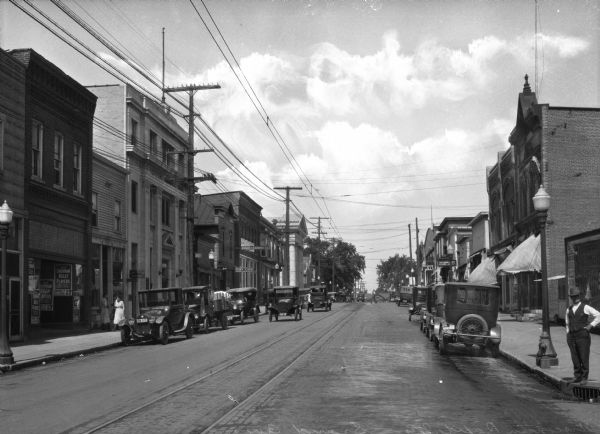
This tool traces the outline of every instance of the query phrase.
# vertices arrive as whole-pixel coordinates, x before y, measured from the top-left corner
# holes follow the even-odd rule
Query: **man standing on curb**
[[[600,312],[584,302],[581,301],[579,288],[569,288],[569,295],[572,304],[567,309],[565,317],[567,337],[567,343],[570,350],[572,361],[574,368],[574,378],[573,383],[584,384],[588,381],[590,345],[591,344],[590,331],[593,327],[600,323]],[[592,316],[592,322],[588,321]]]

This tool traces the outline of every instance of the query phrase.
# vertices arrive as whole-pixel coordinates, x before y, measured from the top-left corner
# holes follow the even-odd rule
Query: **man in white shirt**
[[[589,357],[591,340],[590,335],[590,330],[595,326],[600,323],[600,312],[584,302],[581,301],[579,288],[569,288],[569,295],[572,304],[567,309],[565,317],[567,337],[567,343],[569,347],[574,368],[574,378],[573,383],[586,384],[589,372]]]

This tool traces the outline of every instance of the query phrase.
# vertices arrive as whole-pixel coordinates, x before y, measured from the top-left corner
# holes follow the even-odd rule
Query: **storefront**
[[[60,323],[79,323],[81,318],[81,298],[83,294],[83,264],[60,262],[38,258],[30,258],[28,263],[29,275],[29,290],[31,307],[30,321],[31,325],[44,325]]]
[[[566,266],[567,287],[578,287],[588,300],[589,304],[600,310],[600,229],[583,233],[565,239]]]

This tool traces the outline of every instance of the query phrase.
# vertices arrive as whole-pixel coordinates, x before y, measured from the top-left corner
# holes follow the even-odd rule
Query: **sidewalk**
[[[571,393],[573,387],[567,383],[573,377],[573,369],[565,334],[564,327],[551,324],[550,332],[553,345],[559,360],[558,366],[542,369],[536,365],[536,355],[542,327],[540,321],[519,321],[507,314],[500,314],[498,320],[502,328],[501,355],[516,364],[549,382],[566,393]],[[61,334],[56,331],[32,338],[24,343],[11,344],[15,363],[6,370],[15,370],[65,358],[79,356],[120,346],[120,331],[70,331],[66,330]],[[600,394],[600,334],[591,334],[592,340],[590,358],[590,376],[586,386],[576,386],[583,389],[599,391],[594,397],[595,400]]]

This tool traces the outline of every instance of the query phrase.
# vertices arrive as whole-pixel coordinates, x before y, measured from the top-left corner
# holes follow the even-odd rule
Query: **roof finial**
[[[531,93],[531,88],[528,82],[528,76],[527,74],[523,77],[525,78],[525,82],[523,90],[523,93],[527,93],[525,94]]]

